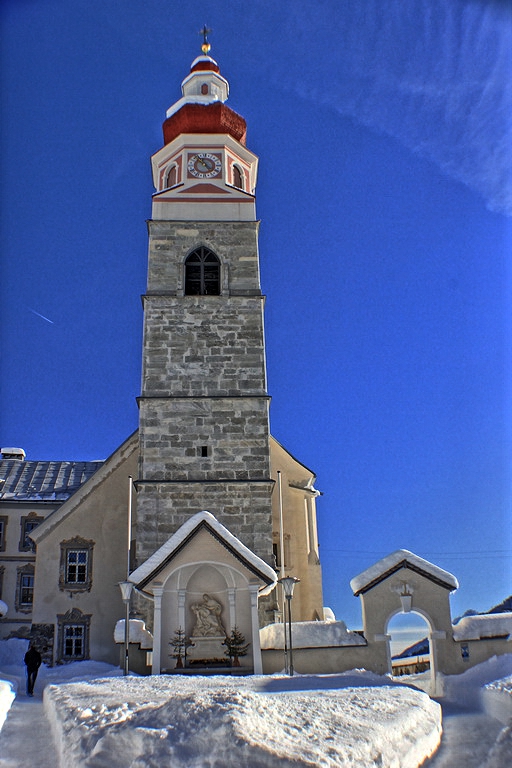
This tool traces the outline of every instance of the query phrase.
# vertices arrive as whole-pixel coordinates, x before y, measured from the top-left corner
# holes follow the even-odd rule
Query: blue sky
[[[469,608],[484,610],[510,594],[512,554],[510,495],[511,401],[510,328],[512,182],[510,148],[512,18],[508,3],[429,0],[314,0],[191,2],[84,0],[4,0],[2,5],[1,256],[0,309],[1,317],[0,438],[3,445],[23,446],[29,459],[95,459],[107,457],[137,426],[142,320],[140,296],[144,291],[152,187],[149,158],[162,144],[161,125],[201,44],[197,32],[205,22],[212,28],[212,53],[231,85],[230,105],[248,121],[248,147],[261,157],[256,207],[261,220],[260,257],[266,304],[267,361],[273,435],[318,475],[318,507],[325,600],[353,629],[361,625],[359,601],[351,595],[349,579],[395,548],[407,548],[454,573],[462,585],[451,601],[454,616]]]

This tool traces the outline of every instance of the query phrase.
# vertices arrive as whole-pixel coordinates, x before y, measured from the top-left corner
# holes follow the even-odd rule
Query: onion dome
[[[226,79],[221,75],[219,66],[215,60],[208,55],[209,43],[202,46],[203,54],[193,60],[189,74],[182,82],[182,97],[166,111],[166,119],[163,125],[164,143],[168,144],[181,134],[186,133],[217,134],[228,134],[245,146],[246,140],[246,124],[245,119],[225,105],[229,92],[229,85]]]

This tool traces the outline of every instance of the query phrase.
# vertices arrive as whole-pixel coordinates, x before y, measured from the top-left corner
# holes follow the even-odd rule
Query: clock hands
[[[212,170],[214,166],[214,163],[210,160],[208,158],[204,158],[198,155],[197,158],[197,164],[202,166],[208,171]]]

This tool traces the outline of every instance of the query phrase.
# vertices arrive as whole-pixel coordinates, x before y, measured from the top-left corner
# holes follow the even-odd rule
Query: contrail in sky
[[[34,314],[51,324],[54,324],[54,321],[51,320],[33,309],[29,307],[27,308]]]
[[[490,209],[512,216],[512,81],[510,74],[512,35],[512,4],[499,0],[343,0],[324,0],[319,4],[306,0],[283,0],[277,7],[292,29],[299,55],[289,56],[284,69],[274,68],[272,75],[281,86],[296,92],[306,100],[329,104],[341,114],[350,116],[358,122],[394,137],[414,153],[430,159],[446,174],[462,182],[482,196]],[[312,34],[321,37],[333,54],[324,60],[311,54],[308,42]]]

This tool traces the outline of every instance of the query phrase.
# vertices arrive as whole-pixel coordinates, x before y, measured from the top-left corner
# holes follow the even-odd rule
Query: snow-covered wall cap
[[[476,615],[463,617],[453,629],[453,639],[457,641],[462,641],[498,638],[509,639],[512,634],[512,612],[505,613]]]
[[[314,648],[348,646],[362,646],[368,643],[359,633],[349,631],[343,621],[310,621],[308,622],[293,622],[292,635],[294,648]],[[268,625],[260,630],[260,641],[262,649],[277,649],[284,648],[285,642],[283,622]]]
[[[400,549],[382,559],[352,579],[349,584],[356,596],[366,591],[401,568],[407,567],[414,571],[418,572],[452,591],[457,589],[459,585],[455,576],[437,566],[407,550]]]
[[[142,649],[153,649],[153,636],[149,630],[147,629],[144,621],[139,619],[129,619],[129,643],[139,644]],[[123,643],[125,638],[125,619],[121,619],[116,622],[114,633],[114,643]]]
[[[273,569],[247,547],[223,525],[209,511],[202,511],[192,516],[151,556],[128,577],[135,584],[141,586],[148,582],[152,576],[158,572],[194,533],[194,531],[205,524],[243,561],[255,571],[267,584],[258,591],[263,595],[268,594],[274,587],[277,582],[277,575]]]

